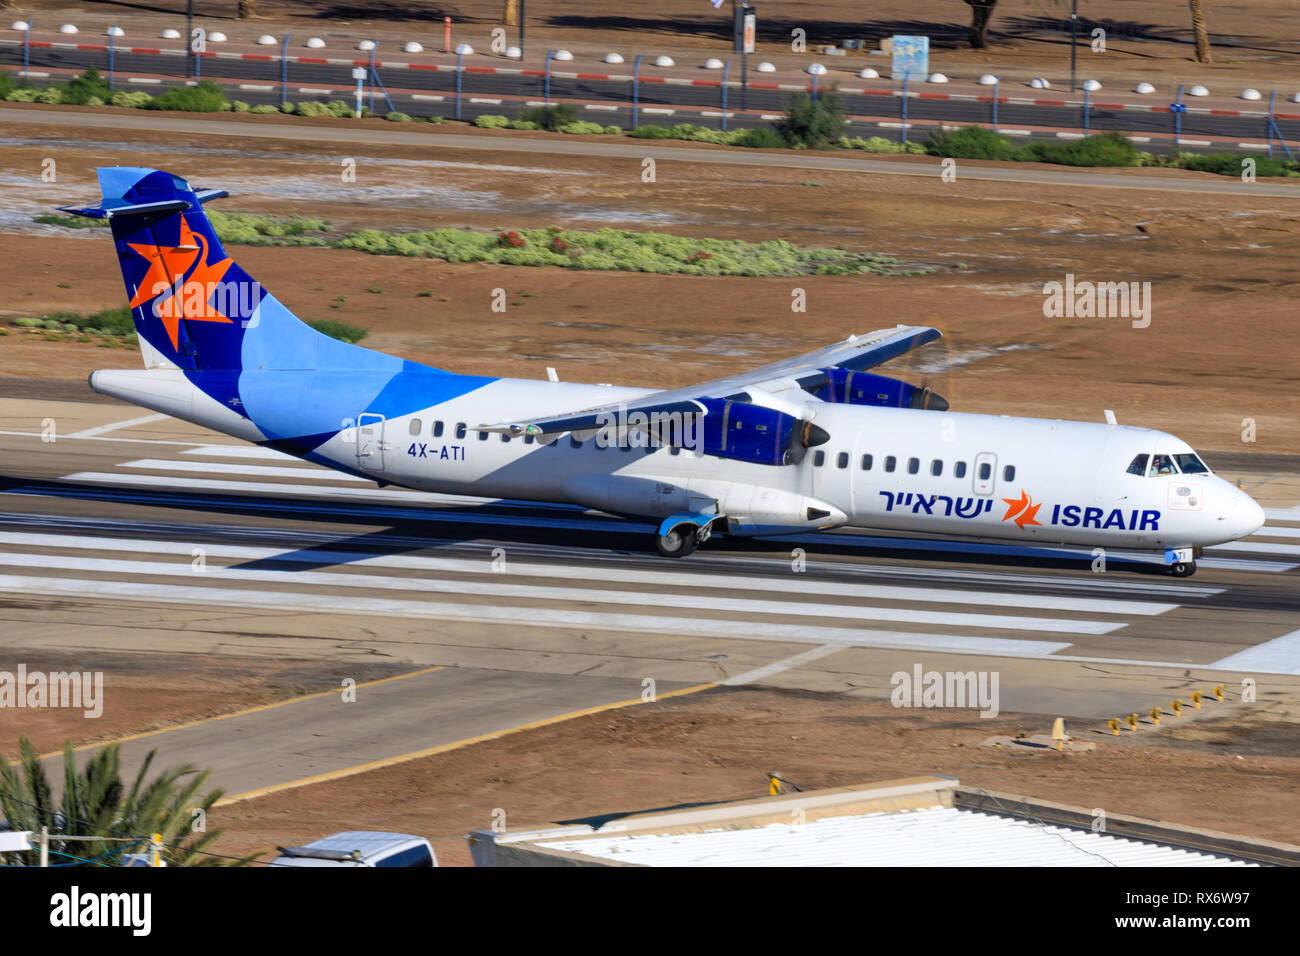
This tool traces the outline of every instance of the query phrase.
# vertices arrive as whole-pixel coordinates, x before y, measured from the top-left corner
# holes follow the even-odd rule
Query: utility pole
[[[1078,0],[1072,0],[1071,29],[1071,72],[1070,89],[1072,93],[1076,90],[1076,70],[1077,52]]]
[[[187,15],[186,44],[188,48],[193,43],[193,0],[187,0]],[[187,78],[193,78],[193,63],[187,50],[186,60],[187,68]]]

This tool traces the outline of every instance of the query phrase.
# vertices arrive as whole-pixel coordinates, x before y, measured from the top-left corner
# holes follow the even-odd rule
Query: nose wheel
[[[1180,578],[1184,578],[1192,576],[1195,572],[1197,567],[1196,562],[1193,560],[1176,562],[1169,566],[1170,573],[1175,577]]]

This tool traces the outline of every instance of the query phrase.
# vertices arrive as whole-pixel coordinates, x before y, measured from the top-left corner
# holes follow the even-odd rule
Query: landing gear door
[[[995,486],[996,466],[997,459],[995,454],[985,452],[977,454],[974,462],[973,475],[973,490],[976,495],[987,496],[992,494]]]
[[[385,417],[375,413],[363,413],[358,416],[356,432],[356,443],[358,467],[366,471],[383,471],[385,467],[385,456],[384,433]]]

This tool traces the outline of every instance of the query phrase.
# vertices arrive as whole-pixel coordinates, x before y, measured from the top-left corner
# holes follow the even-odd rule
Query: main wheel
[[[1170,566],[1170,573],[1175,577],[1183,578],[1189,577],[1196,572],[1196,561],[1188,562],[1176,562]]]
[[[677,558],[687,556],[696,549],[697,543],[698,526],[687,522],[683,522],[676,525],[664,535],[657,536],[656,543],[659,553],[664,556]]]

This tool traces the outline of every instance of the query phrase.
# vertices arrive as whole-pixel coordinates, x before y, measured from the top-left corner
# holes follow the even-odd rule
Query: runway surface
[[[649,679],[659,693],[736,682],[888,696],[890,674],[919,662],[941,669],[999,669],[1004,708],[1105,716],[1137,706],[1133,694],[1170,681],[1232,679],[1240,671],[1295,693],[1300,685],[1300,509],[1270,508],[1268,527],[1245,541],[1207,551],[1196,577],[1175,581],[1143,555],[1111,555],[1105,574],[1091,572],[1091,554],[1064,548],[1015,548],[864,534],[809,535],[776,541],[714,540],[688,559],[673,562],[654,553],[649,527],[572,507],[440,496],[376,486],[127,405],[0,398],[0,601],[6,623],[0,642],[4,668],[44,648],[310,658],[340,662],[382,659],[432,671],[374,692],[381,707],[356,709],[307,703],[173,735],[164,752],[227,770],[226,789],[235,794],[383,760],[582,709],[637,699]],[[161,743],[156,738],[131,745],[129,756]]]

